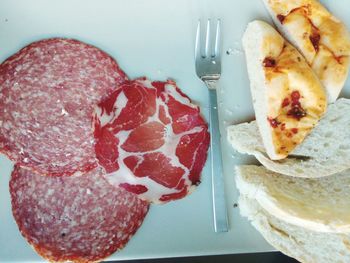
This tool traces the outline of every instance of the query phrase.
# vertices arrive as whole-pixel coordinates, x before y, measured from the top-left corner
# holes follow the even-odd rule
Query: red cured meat
[[[38,253],[47,260],[54,261],[95,262],[107,257],[116,251],[124,247],[131,237],[140,226],[148,210],[148,204],[121,188],[116,188],[110,185],[103,177],[101,168],[97,168],[84,176],[71,176],[53,177],[41,176],[28,170],[21,168],[17,165],[13,171],[10,183],[10,189],[13,215],[22,234]]]
[[[126,81],[126,76],[113,59],[102,51],[94,47],[76,40],[55,38],[35,42],[24,48],[0,65],[0,150],[12,160],[43,174],[53,175],[72,174],[76,172],[86,172],[96,167],[97,163],[94,152],[94,143],[91,122],[94,105],[103,98],[112,92],[117,86]]]
[[[207,124],[201,116],[199,107],[191,103],[190,99],[182,93],[173,81],[161,82],[152,82],[144,78],[124,84],[107,99],[101,102],[96,109],[94,119],[96,144],[95,148],[97,158],[107,172],[106,178],[112,185],[122,187],[133,193],[137,193],[141,199],[156,203],[161,203],[182,198],[191,193],[200,181],[200,175],[206,160],[210,137]]]
[[[155,150],[161,147],[165,143],[164,138],[165,133],[163,124],[159,122],[147,122],[149,123],[143,124],[131,131],[126,141],[121,146],[123,150],[130,152],[143,152]],[[142,140],[139,139],[142,138]]]

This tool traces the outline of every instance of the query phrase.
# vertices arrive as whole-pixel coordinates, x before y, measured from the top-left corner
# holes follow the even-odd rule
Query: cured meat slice
[[[148,210],[148,203],[139,199],[136,195],[132,194],[121,188],[115,188],[108,183],[102,175],[103,169],[97,168],[91,171],[85,176],[67,176],[55,177],[41,176],[17,165],[14,170],[10,182],[10,189],[13,215],[22,234],[38,253],[43,257],[51,261],[95,262],[101,260],[125,246],[128,241],[140,226]]]
[[[199,107],[191,103],[190,99],[184,94],[180,90],[173,81],[161,82],[152,82],[143,78],[125,84],[115,91],[105,100],[100,103],[95,111],[94,120],[96,144],[95,148],[97,158],[106,171],[106,178],[112,185],[122,187],[143,199],[155,203],[162,203],[182,198],[191,193],[200,182],[200,175],[206,160],[210,137],[207,124],[200,114]]]
[[[94,107],[100,100],[109,94],[120,84],[126,81],[126,76],[113,59],[102,51],[94,47],[76,40],[56,38],[35,42],[24,48],[0,65],[0,151],[4,152],[10,159],[43,174],[53,175],[72,174],[76,172],[86,172],[96,167],[97,163],[94,152],[93,132],[91,126],[91,120]]]

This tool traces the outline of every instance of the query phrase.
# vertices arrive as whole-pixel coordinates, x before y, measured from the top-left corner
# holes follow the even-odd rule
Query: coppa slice
[[[76,40],[55,38],[35,42],[24,48],[0,65],[0,150],[14,161],[45,174],[57,176],[89,171],[97,165],[94,151],[93,136],[91,121],[93,111],[95,104],[126,80],[126,76],[111,57],[99,49]]]
[[[10,189],[13,215],[22,234],[38,253],[47,260],[58,262],[66,261],[81,262],[95,262],[103,259],[125,246],[131,237],[140,226],[148,210],[148,204],[140,200],[134,195],[121,188],[116,188],[107,183],[103,177],[101,168],[97,168],[84,176],[71,176],[53,177],[43,176],[21,168],[17,165],[13,171],[10,183]]]
[[[347,78],[350,62],[350,35],[344,24],[335,17],[324,7],[316,0],[263,0],[275,23],[278,28],[285,36],[304,56],[326,89],[328,97],[330,103],[335,101],[342,89]]]
[[[249,24],[243,38],[243,44],[245,51],[253,101],[258,127],[263,139],[264,146],[269,157],[274,160],[282,159],[286,157],[293,151],[296,146],[302,142],[319,120],[326,110],[326,95],[322,85],[304,59],[300,53],[280,36],[277,31],[268,24],[261,21],[255,21]]]
[[[191,102],[189,98],[182,93],[173,81],[161,82],[152,82],[144,78],[123,85],[106,99],[100,103],[96,109],[94,120],[95,124],[96,154],[101,164],[107,172],[106,178],[113,185],[122,187],[129,191],[137,194],[142,199],[156,203],[160,203],[182,198],[193,191],[195,187],[200,181],[200,174],[206,160],[209,143],[209,136],[207,124],[201,116],[199,108]]]

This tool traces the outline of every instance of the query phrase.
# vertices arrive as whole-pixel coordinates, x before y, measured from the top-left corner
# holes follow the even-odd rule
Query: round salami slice
[[[29,170],[15,166],[10,183],[10,189],[13,214],[21,233],[39,254],[46,259],[52,261],[95,262],[107,257],[124,246],[140,226],[148,210],[148,204],[122,188],[116,188],[110,185],[103,177],[101,168],[97,168],[91,171],[85,176],[68,176],[54,177],[42,176]]]
[[[0,65],[0,150],[13,160],[24,166],[32,168],[43,174],[53,175],[72,174],[76,172],[86,172],[96,167],[97,162],[94,154],[93,137],[91,122],[94,105],[106,95],[110,94],[117,86],[126,81],[126,76],[113,59],[102,51],[94,47],[76,40],[55,38],[35,42],[24,48]]]
[[[105,168],[107,180],[113,185],[122,187],[131,192],[138,194],[140,198],[155,203],[162,203],[182,198],[193,191],[195,186],[199,184],[201,171],[206,161],[210,138],[207,124],[201,116],[199,107],[191,103],[190,99],[182,93],[173,81],[161,82],[152,82],[146,79],[139,79],[132,82],[126,83],[99,104],[95,111],[94,121],[95,125],[96,155],[101,165]]]

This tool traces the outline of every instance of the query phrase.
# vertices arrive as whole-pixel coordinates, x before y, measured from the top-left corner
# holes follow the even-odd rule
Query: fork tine
[[[207,57],[209,56],[211,52],[210,51],[211,47],[210,44],[211,40],[210,42],[211,33],[210,32],[211,30],[210,25],[211,27],[211,22],[209,18],[207,21],[206,36],[205,45],[205,49],[204,56],[202,57]]]
[[[216,33],[215,40],[214,57],[220,58],[220,53],[221,37],[221,21],[219,18],[217,21]]]
[[[201,53],[200,39],[201,35],[200,33],[201,29],[201,24],[200,20],[198,20],[197,31],[196,35],[195,50],[195,59],[196,59],[202,56]]]

